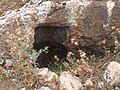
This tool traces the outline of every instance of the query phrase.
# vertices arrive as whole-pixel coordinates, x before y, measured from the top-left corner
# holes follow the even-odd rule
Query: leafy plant
[[[32,53],[26,53],[28,56],[32,58],[33,63],[35,66],[36,68],[37,64],[36,61],[39,55],[43,53],[48,53],[48,47],[47,46],[43,48],[45,49],[41,49],[37,52],[36,50],[32,50]]]
[[[92,63],[96,61],[96,59],[95,55],[91,55],[93,56],[90,56],[90,58],[86,59],[88,63]]]
[[[40,49],[38,52],[32,49],[30,50],[25,49],[27,48],[19,48],[19,53],[17,52],[13,54],[13,57],[15,61],[14,71],[14,75],[13,76],[19,80],[22,85],[26,85],[28,87],[32,87],[36,86],[39,82],[39,78],[36,77],[34,71],[35,66],[34,68],[33,65],[34,63],[36,66],[35,62],[39,55],[40,54],[43,52],[47,52],[47,49],[49,48],[45,47],[44,49]]]
[[[59,75],[61,72],[65,71],[65,69],[63,64],[62,62],[59,66],[54,64],[53,65],[49,67],[49,69]]]

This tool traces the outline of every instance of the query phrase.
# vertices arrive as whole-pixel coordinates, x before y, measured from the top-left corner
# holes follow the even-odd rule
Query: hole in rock
[[[80,48],[84,51],[86,51],[84,52],[88,55],[86,56],[89,57],[93,55],[95,55],[96,58],[102,58],[106,55],[104,53],[105,51],[103,47],[95,44],[92,44],[87,46],[83,46]]]
[[[53,64],[58,64],[62,61],[65,60],[67,53],[68,50],[67,49],[65,45],[64,44],[66,40],[67,36],[67,29],[68,31],[69,27],[64,27],[48,26],[40,26],[35,29],[35,33],[34,38],[35,40],[33,45],[35,50],[37,50],[37,51],[44,48],[46,45],[48,48],[48,53],[44,53],[40,54],[37,60],[36,59],[36,63],[38,64],[38,67],[48,67],[52,65]],[[56,55],[58,59],[55,58]]]

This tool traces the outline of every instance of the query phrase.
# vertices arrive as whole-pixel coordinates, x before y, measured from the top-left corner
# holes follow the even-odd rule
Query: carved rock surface
[[[93,44],[101,45],[106,47],[110,47],[115,45],[114,41],[115,41],[113,37],[117,37],[119,43],[120,41],[120,26],[119,21],[120,12],[119,14],[120,5],[120,1],[118,0],[113,1],[109,0],[81,0],[67,0],[65,1],[61,0],[58,4],[56,0],[49,1],[45,0],[31,0],[18,10],[12,10],[7,12],[0,17],[0,52],[3,56],[8,54],[6,53],[11,54],[8,52],[10,52],[16,48],[17,43],[23,42],[21,43],[28,48],[32,48],[34,43],[35,39],[39,42],[39,38],[41,39],[41,37],[36,37],[35,36],[35,31],[37,27],[41,26],[50,26],[61,27],[66,26],[64,27],[69,27],[66,32],[66,36],[64,37],[63,37],[65,33],[61,29],[61,32],[54,31],[52,34],[53,36],[52,38],[46,37],[50,40],[55,40],[58,42],[64,43],[69,46],[71,43],[70,39],[75,38],[76,40],[80,45],[81,46],[85,46]],[[43,33],[42,31],[43,35],[45,35],[44,31]],[[40,36],[42,35],[41,33]]]

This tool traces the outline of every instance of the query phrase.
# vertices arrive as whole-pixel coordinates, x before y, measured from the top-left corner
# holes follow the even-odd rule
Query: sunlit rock
[[[67,72],[63,72],[63,74],[62,72],[59,78],[60,84],[59,90],[80,90],[81,89],[83,85],[81,84],[80,79],[76,77],[71,75],[71,74]]]
[[[107,82],[108,83],[111,85],[115,84],[120,83],[120,64],[117,62],[114,61],[110,62],[111,63],[107,66],[107,70],[106,68],[104,75],[104,78]]]

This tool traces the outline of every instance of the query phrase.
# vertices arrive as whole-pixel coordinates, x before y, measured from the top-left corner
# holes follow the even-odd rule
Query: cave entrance
[[[38,60],[37,58],[36,62],[38,65],[38,67],[48,67],[48,65],[53,64],[57,61],[54,60],[54,56],[58,56],[56,57],[60,59],[59,60],[65,59],[63,60],[65,60],[67,53],[68,50],[67,49],[65,45],[64,44],[65,40],[66,42],[67,36],[67,30],[70,28],[67,26],[58,27],[56,26],[40,26],[35,29],[35,33],[34,38],[35,40],[33,45],[35,50],[37,50],[37,51],[44,48],[46,46],[48,46],[48,53],[44,53],[38,57]]]

